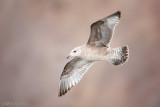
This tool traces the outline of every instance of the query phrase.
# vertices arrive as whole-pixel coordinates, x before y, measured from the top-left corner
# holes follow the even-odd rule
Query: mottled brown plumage
[[[115,27],[118,23],[121,15],[121,12],[119,11],[115,13],[96,22],[91,25],[91,32],[90,37],[87,44],[89,44],[99,46],[105,46],[110,43],[112,36],[114,32]],[[112,23],[112,21],[114,17],[114,21]]]
[[[86,45],[83,45],[76,48],[72,50],[69,56],[76,56],[76,57],[66,64],[60,78],[59,89],[59,94],[57,95],[61,96],[63,95],[81,80],[83,76],[88,70],[92,65],[98,61],[108,61],[113,64],[116,65],[120,65],[127,61],[129,52],[127,45],[116,48],[111,49],[109,45],[114,32],[116,26],[119,22],[120,17],[121,15],[120,11],[117,12],[96,22],[91,25],[91,31],[89,39]]]

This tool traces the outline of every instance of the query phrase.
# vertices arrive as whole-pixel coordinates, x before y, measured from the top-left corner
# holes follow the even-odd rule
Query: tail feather
[[[114,48],[112,49],[110,54],[109,55],[108,61],[112,63],[114,65],[121,65],[126,62],[127,62],[127,61],[129,57],[129,50],[127,45],[119,47],[118,48]]]

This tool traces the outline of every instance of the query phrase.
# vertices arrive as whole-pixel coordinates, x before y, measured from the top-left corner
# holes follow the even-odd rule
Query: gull
[[[111,49],[110,47],[110,43],[116,26],[119,22],[121,16],[121,12],[119,11],[117,11],[117,12],[104,18],[99,20],[91,25],[91,31],[89,39],[87,43],[87,44],[80,46],[77,47],[72,50],[67,58],[67,60],[70,56],[74,56],[74,58],[69,62],[65,66],[60,78],[59,86],[59,90],[58,95],[59,97],[66,94],[67,92],[81,80],[83,76],[88,70],[92,65],[99,61],[107,61],[114,65],[121,65],[128,60],[129,56],[129,49],[127,45],[125,45],[115,48]]]

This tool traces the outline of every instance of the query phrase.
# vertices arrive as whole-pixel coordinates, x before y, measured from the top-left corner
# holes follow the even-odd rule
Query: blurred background
[[[8,101],[8,99],[13,102],[19,101],[25,98],[29,101],[28,107],[160,107],[160,47],[160,0],[77,0],[0,0],[0,95],[0,99]],[[59,98],[58,95],[58,89],[59,79],[65,65],[70,60],[66,60],[65,58],[73,48],[86,43],[90,34],[90,25],[94,22],[119,10],[122,12],[121,21],[117,27],[111,43],[112,48],[127,44],[130,49],[130,57],[129,62],[119,67],[114,66],[107,62],[100,62],[91,67],[91,68],[78,85],[73,88],[64,96]]]

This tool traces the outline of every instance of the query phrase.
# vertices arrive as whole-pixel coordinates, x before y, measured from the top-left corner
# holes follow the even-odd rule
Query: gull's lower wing
[[[118,10],[117,12],[111,15],[100,20],[96,22],[91,25],[91,31],[89,39],[87,44],[98,46],[104,46],[104,47],[108,44],[110,43],[111,39],[115,29],[115,27],[119,22],[121,14],[120,10],[119,12]]]
[[[64,69],[60,78],[59,88],[59,92],[58,96],[62,96],[63,95],[74,86],[81,80],[83,76],[94,63],[94,61],[89,61],[89,60],[78,57],[76,57],[73,59],[69,62],[68,62],[64,68]]]

